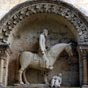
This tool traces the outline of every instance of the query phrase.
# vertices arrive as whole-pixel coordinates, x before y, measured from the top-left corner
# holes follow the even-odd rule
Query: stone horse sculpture
[[[34,54],[34,53],[27,51],[25,51],[21,53],[20,58],[20,63],[21,67],[19,71],[19,80],[20,84],[24,84],[22,78],[22,74],[24,77],[25,83],[29,83],[28,82],[25,75],[26,68],[29,66],[32,68],[43,70],[47,68],[45,68],[41,67],[41,65],[45,63],[41,56],[37,55],[39,54]],[[49,60],[49,65],[53,67],[54,64],[60,54],[63,50],[67,50],[66,51],[70,57],[72,54],[73,56],[72,51],[71,44],[64,43],[60,43],[58,44],[57,44],[51,47],[46,53],[46,55]],[[52,68],[53,69],[49,68],[48,68],[50,70],[54,69]]]

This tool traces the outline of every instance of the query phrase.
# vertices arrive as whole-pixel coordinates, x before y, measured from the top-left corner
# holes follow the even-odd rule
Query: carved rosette
[[[84,21],[82,20],[80,16],[79,16],[77,11],[72,10],[72,8],[70,8],[65,5],[60,1],[59,0],[57,4],[57,1],[53,1],[49,3],[49,2],[45,0],[44,4],[42,0],[42,2],[36,1],[28,2],[27,5],[22,4],[24,5],[23,6],[9,17],[1,27],[2,32],[3,36],[4,37],[0,40],[3,42],[7,42],[8,37],[10,33],[10,31],[12,31],[16,25],[24,19],[32,15],[40,13],[40,14],[43,13],[56,14],[62,16],[70,22],[75,28],[78,34],[78,42],[82,44],[83,43],[88,43],[88,34],[87,36],[88,32],[88,28]]]

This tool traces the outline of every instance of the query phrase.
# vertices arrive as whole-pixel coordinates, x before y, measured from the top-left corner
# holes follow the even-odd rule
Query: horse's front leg
[[[47,84],[49,84],[48,79],[47,75],[48,76],[45,72],[44,74],[44,80],[45,84],[49,85]]]
[[[20,84],[24,84],[24,82],[22,80],[22,75],[24,70],[22,69],[20,69],[19,72],[19,80]]]

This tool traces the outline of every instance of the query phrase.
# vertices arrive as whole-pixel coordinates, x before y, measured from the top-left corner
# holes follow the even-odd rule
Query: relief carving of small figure
[[[50,84],[51,88],[60,88],[60,87],[62,83],[62,74],[60,72],[59,75],[56,75],[52,77],[51,82],[51,86]]]

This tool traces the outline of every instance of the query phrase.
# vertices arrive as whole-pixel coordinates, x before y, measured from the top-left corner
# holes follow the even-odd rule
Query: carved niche
[[[29,21],[31,17],[35,15],[35,16],[39,14],[40,14],[40,17],[42,13],[45,14],[43,13],[48,14],[49,14],[53,15],[52,14],[63,17],[65,19],[70,23],[72,24],[75,30],[74,30],[77,34],[76,39],[77,37],[77,42],[81,44],[87,44],[88,42],[88,26],[86,21],[81,13],[77,10],[68,4],[65,3],[61,1],[57,1],[51,0],[52,1],[46,0],[41,1],[37,0],[39,1],[28,1],[24,3],[19,5],[13,9],[1,20],[0,24],[0,28],[3,36],[2,37],[0,40],[0,41],[5,43],[8,42],[8,39],[12,31],[16,30],[16,26],[20,24],[21,24],[21,22],[25,19],[29,18]],[[78,61],[73,62],[76,64],[76,65],[71,66],[73,68],[69,68],[70,63],[69,65],[68,62],[67,64],[68,60],[63,58],[62,56],[61,59],[62,57],[61,61],[58,61],[59,63],[62,62],[61,64],[63,64],[63,60],[67,65],[67,68],[65,68],[65,64],[63,67],[62,65],[62,69],[64,68],[64,70],[68,71],[69,70],[74,71],[74,70],[75,66],[77,65],[77,70],[76,68],[74,73],[75,75],[75,71],[76,72],[78,72],[78,65]],[[58,33],[62,36],[67,34],[64,32]],[[49,30],[52,34],[56,33],[56,32]],[[78,83],[77,85],[79,85],[79,80],[76,76],[77,80],[76,80]],[[10,80],[10,84],[12,82],[13,85],[14,81],[12,80]],[[17,64],[15,60],[14,62],[16,67],[18,63]],[[66,40],[64,37],[63,40],[61,39],[62,42]],[[19,34],[17,37],[20,39],[20,38]],[[74,83],[72,82],[69,78],[69,82],[70,82]],[[51,39],[53,38],[51,37],[50,36],[51,40],[53,40],[55,39]],[[56,68],[51,72],[53,73]],[[14,70],[12,73],[16,73],[17,74]],[[16,78],[12,76],[13,80],[14,79]],[[67,77],[69,74],[71,73],[67,74]],[[63,83],[65,86],[66,84],[64,84],[65,82]],[[15,54],[13,57],[13,59],[15,55],[16,56]],[[60,67],[60,66],[59,64],[58,67]],[[32,73],[32,70],[28,70],[31,71]],[[70,86],[73,85],[72,83]],[[40,31],[41,30],[37,31],[40,32]],[[74,59],[74,58],[75,57],[71,58]],[[19,69],[17,68],[16,68],[17,70]],[[77,73],[78,76],[79,73]],[[41,74],[42,76],[42,71]],[[65,76],[64,78],[66,79]],[[60,69],[61,69],[61,68],[58,68]],[[38,71],[37,73],[39,73]],[[29,75],[28,73],[27,75]],[[67,86],[68,85],[69,85],[68,83]],[[38,33],[37,34],[38,36]],[[76,59],[77,61],[77,58]]]

